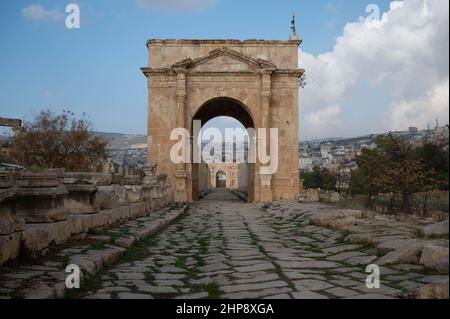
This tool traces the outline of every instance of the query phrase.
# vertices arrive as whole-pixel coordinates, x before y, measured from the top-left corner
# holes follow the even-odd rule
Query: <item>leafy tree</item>
[[[354,194],[365,194],[368,199],[368,204],[372,205],[372,198],[381,194],[390,194],[390,210],[394,207],[395,197],[398,193],[401,197],[401,211],[406,212],[412,212],[414,194],[423,193],[423,212],[427,211],[427,201],[433,189],[448,189],[448,154],[441,146],[426,144],[416,149],[405,139],[390,135],[377,137],[377,148],[373,150],[363,150],[362,154],[357,158],[358,170],[353,174],[349,191]]]
[[[315,166],[312,172],[302,174],[302,177],[305,188],[310,189],[315,188],[313,189],[333,190],[333,192],[336,188],[336,178],[329,171],[325,169],[321,170],[319,167]]]
[[[8,149],[8,157],[14,161],[28,166],[32,166],[42,168],[64,168],[69,171],[96,171],[101,169],[103,162],[106,158],[106,141],[98,137],[93,136],[91,132],[91,123],[85,118],[84,113],[82,118],[77,119],[74,114],[68,111],[64,111],[60,114],[56,114],[48,110],[45,110],[36,115],[33,121],[25,123],[23,131],[15,136],[11,142]]]
[[[449,174],[449,158],[448,147],[447,149],[441,145],[433,144],[429,143],[425,143],[424,145],[415,149],[412,155],[413,158],[420,161],[423,165],[424,172],[427,174],[428,180],[427,186],[433,189],[448,190],[449,182],[448,178]]]

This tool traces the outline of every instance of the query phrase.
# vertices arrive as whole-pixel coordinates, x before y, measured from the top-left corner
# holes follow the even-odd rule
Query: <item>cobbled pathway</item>
[[[343,242],[343,233],[309,224],[301,209],[301,204],[295,203],[288,209],[259,209],[258,205],[245,203],[227,191],[215,191],[192,205],[186,215],[155,237],[145,250],[145,254],[110,268],[100,276],[98,285],[80,296],[84,298],[118,298],[122,299],[181,298],[189,299],[202,298],[284,298],[306,299],[345,298],[399,298],[407,291],[441,279],[442,276],[421,273],[411,265],[398,265],[391,268],[381,267],[381,287],[377,289],[367,289],[365,267],[377,259],[371,247]]]

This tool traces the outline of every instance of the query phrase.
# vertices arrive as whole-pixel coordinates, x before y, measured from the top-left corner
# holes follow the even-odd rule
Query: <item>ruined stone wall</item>
[[[146,215],[173,202],[173,195],[170,185],[164,174],[152,174],[144,177],[138,176],[121,176],[104,173],[65,173],[61,170],[50,170],[41,173],[15,172],[0,172],[0,265],[21,255],[29,257],[34,257],[46,254],[50,246],[61,244],[70,239],[82,239],[90,231]]]

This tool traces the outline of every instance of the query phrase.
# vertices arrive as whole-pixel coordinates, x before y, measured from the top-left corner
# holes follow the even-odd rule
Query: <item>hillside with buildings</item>
[[[414,126],[405,131],[393,131],[388,133],[374,134],[359,137],[347,138],[333,138],[308,141],[304,141],[300,143],[300,153],[299,164],[301,172],[311,172],[314,167],[323,168],[335,173],[344,170],[340,173],[348,173],[357,168],[356,157],[361,154],[362,150],[366,148],[371,149],[375,148],[377,136],[391,134],[394,136],[402,137],[406,139],[414,145],[420,145],[426,141],[435,144],[449,144],[449,125],[441,127],[436,127],[432,129],[420,130]]]

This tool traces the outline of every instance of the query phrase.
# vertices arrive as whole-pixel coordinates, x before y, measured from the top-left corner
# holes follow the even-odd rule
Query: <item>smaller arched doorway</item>
[[[226,188],[226,184],[227,178],[226,173],[222,171],[218,171],[216,175],[216,188]]]

